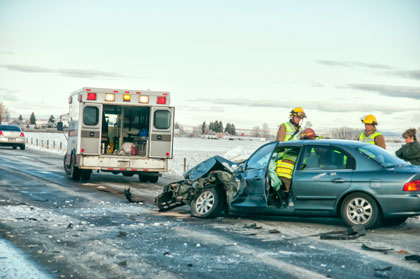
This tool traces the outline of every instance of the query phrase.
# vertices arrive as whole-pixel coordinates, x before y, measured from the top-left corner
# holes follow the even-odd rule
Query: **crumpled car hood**
[[[184,175],[184,178],[193,181],[205,176],[211,171],[219,170],[226,171],[230,173],[233,173],[238,163],[233,162],[226,159],[220,156],[214,156],[202,162],[186,172]]]

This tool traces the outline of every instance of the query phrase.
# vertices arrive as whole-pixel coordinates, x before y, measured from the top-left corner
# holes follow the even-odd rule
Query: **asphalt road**
[[[402,226],[381,228],[368,231],[365,236],[352,240],[320,240],[319,233],[344,230],[343,222],[334,218],[304,218],[249,216],[225,216],[210,220],[191,218],[188,207],[182,207],[166,213],[159,213],[152,201],[165,184],[180,178],[166,173],[156,184],[138,182],[138,177],[107,174],[93,174],[90,182],[82,184],[76,183],[67,178],[62,169],[62,157],[38,151],[28,150],[23,151],[0,147],[0,237],[17,247],[25,254],[51,278],[375,278],[375,268],[392,268],[384,272],[376,272],[376,276],[388,275],[392,278],[420,278],[420,263],[405,260],[405,255],[420,254],[420,220],[411,218]],[[122,193],[127,186],[141,203],[128,203]],[[370,251],[362,249],[362,245],[392,249],[386,252]],[[8,255],[3,251],[0,255],[0,266]],[[0,274],[0,278],[12,278],[9,274]]]

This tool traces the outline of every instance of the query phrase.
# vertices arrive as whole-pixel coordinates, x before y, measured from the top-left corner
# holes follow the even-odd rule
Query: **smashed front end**
[[[163,192],[155,198],[155,203],[159,210],[160,211],[166,211],[184,205],[190,205],[192,200],[205,189],[215,186],[222,187],[226,194],[227,202],[238,192],[239,186],[239,182],[235,179],[234,170],[237,164],[218,156],[214,156],[194,167],[184,174],[185,180],[178,181],[165,186]]]

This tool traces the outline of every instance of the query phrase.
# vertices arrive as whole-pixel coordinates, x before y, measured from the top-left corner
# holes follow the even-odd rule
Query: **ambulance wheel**
[[[80,172],[80,179],[81,181],[86,183],[87,182],[90,180],[91,174],[92,171],[90,170],[79,170]]]
[[[12,146],[13,149],[17,149],[17,146]]]
[[[20,150],[25,150],[25,145],[20,145]]]
[[[71,174],[71,170],[70,165],[69,167],[66,163],[66,159],[67,155],[66,153],[64,156],[63,164],[64,170],[67,175],[70,175]]]
[[[139,174],[139,181],[142,182],[146,182],[155,183],[157,182],[159,178],[158,173],[155,175],[145,175]]]
[[[202,191],[192,200],[191,204],[191,208],[192,216],[203,218],[213,218],[217,217],[225,206],[225,196],[221,188],[216,186],[212,186],[211,188],[207,188]]]
[[[74,155],[72,158],[70,168],[71,172],[70,176],[71,175],[72,180],[78,181],[80,180],[81,172],[79,168],[75,166],[74,165]]]

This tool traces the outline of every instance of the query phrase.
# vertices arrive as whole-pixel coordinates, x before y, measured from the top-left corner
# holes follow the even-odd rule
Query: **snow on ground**
[[[256,141],[215,139],[193,138],[189,138],[175,137],[174,142],[173,159],[169,160],[169,173],[180,175],[184,174],[184,158],[186,163],[185,167],[186,171],[199,163],[213,156],[218,155],[230,160],[237,162],[245,160],[257,149],[267,142]],[[67,146],[67,141],[65,133],[40,133],[25,132],[27,148],[45,151],[61,155],[65,154]],[[401,143],[391,142],[387,144],[387,151],[393,154],[401,147]]]
[[[46,273],[42,272],[39,267],[25,256],[21,251],[17,249],[8,241],[4,239],[0,239],[0,251],[3,251],[0,255],[0,278],[19,278],[34,279],[53,278]]]

